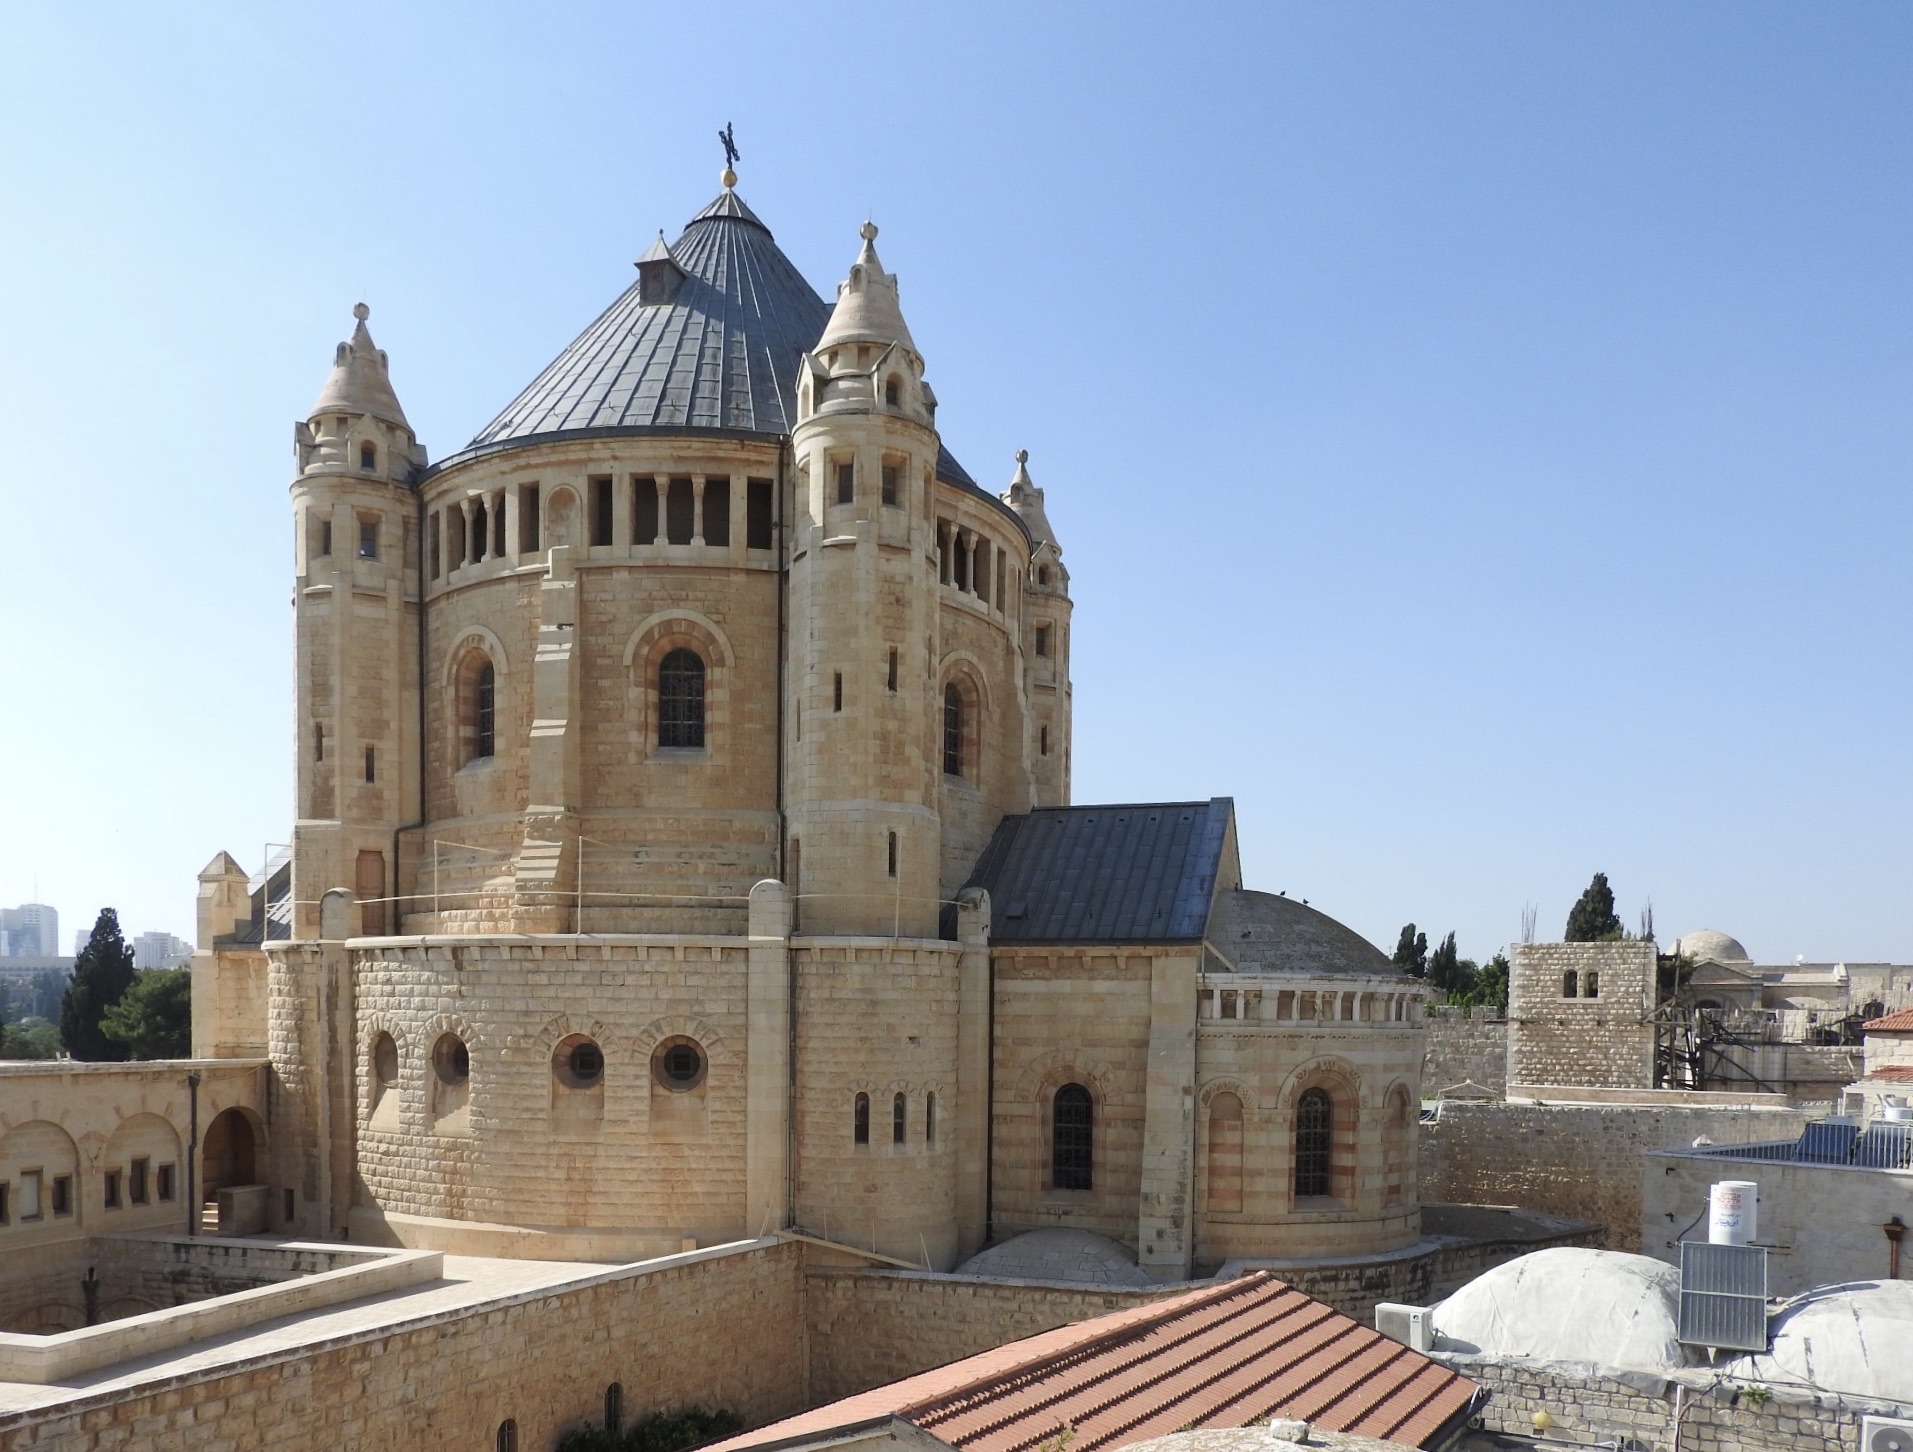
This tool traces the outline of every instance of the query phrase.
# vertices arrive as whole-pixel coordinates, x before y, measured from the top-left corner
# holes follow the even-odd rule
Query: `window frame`
[[[657,704],[656,746],[660,750],[705,750],[708,742],[709,665],[700,652],[685,645],[677,645],[659,659],[654,680]]]
[[[1294,1116],[1294,1146],[1293,1191],[1296,1200],[1333,1198],[1335,1101],[1328,1090],[1318,1085],[1305,1090],[1297,1098]]]
[[[1094,1140],[1095,1118],[1094,1094],[1080,1082],[1072,1081],[1059,1086],[1051,1096],[1050,1190],[1058,1192],[1088,1192],[1094,1190]]]

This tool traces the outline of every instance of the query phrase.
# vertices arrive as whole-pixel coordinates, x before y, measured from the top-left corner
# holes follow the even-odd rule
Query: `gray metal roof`
[[[1003,819],[966,885],[985,887],[991,895],[993,943],[1195,942],[1204,936],[1233,808],[1232,798],[1218,798],[1203,802],[1087,806],[1042,810]]]
[[[475,454],[550,438],[706,430],[776,437],[790,433],[795,423],[798,359],[820,339],[832,310],[777,246],[770,231],[732,190],[727,189],[689,222],[668,253],[686,275],[669,301],[641,303],[639,282],[631,285],[462,450],[438,466]],[[939,457],[938,476],[972,489],[979,487],[945,449]]]

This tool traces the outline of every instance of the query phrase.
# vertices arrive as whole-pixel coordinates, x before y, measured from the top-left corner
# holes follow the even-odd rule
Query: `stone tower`
[[[396,830],[419,819],[418,538],[414,475],[426,460],[389,382],[387,355],[374,345],[366,325],[369,309],[359,303],[353,337],[337,346],[332,370],[308,419],[294,429],[298,472],[291,487],[296,545],[294,605],[296,652],[297,807],[294,834],[294,938],[317,936],[319,900],[330,889],[349,888],[357,898],[355,933],[397,932],[391,854]]]
[[[923,378],[924,364],[901,315],[896,277],[884,271],[874,249],[876,226],[865,223],[863,249],[841,285],[829,325],[802,365],[793,446],[796,484],[790,574],[788,877],[797,897],[802,932],[932,938],[937,932],[941,845],[938,805],[938,594],[933,488],[940,443],[934,425],[935,397]]]
[[[1032,539],[1021,640],[1029,702],[1027,755],[1035,806],[1042,807],[1068,806],[1070,795],[1072,701],[1069,668],[1070,629],[1073,605],[1068,592],[1069,578],[1059,545],[1045,511],[1043,490],[1035,486],[1027,469],[1028,451],[1019,449],[1013,482],[1001,497],[1023,521]]]

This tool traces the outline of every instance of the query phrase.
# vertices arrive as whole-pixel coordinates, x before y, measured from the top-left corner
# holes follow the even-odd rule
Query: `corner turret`
[[[417,613],[419,609],[419,518],[415,479],[427,459],[391,386],[388,356],[374,344],[367,326],[369,308],[359,303],[352,337],[337,346],[330,374],[308,418],[294,428],[298,473],[291,487],[295,521],[297,820],[294,831],[294,937],[309,938],[318,933],[317,903],[332,888],[348,888],[356,895],[358,933],[397,931],[390,857],[394,831],[419,817]]]
[[[1072,691],[1068,667],[1073,603],[1068,595],[1069,575],[1045,508],[1044,491],[1035,485],[1027,469],[1028,450],[1018,450],[1012,483],[1000,497],[1023,520],[1032,537],[1032,552],[1026,589],[1022,644],[1031,706],[1028,751],[1037,806],[1062,807],[1070,801],[1072,722]]]

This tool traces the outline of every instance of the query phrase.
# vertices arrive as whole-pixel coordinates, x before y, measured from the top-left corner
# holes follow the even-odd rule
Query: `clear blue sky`
[[[0,538],[6,698],[0,717],[0,904],[41,893],[73,928],[110,902],[129,926],[191,934],[193,875],[220,848],[253,863],[290,823],[289,446],[362,297],[408,413],[435,458],[460,446],[629,281],[631,260],[716,193],[717,127],[735,121],[744,195],[819,289],[829,292],[872,214],[941,399],[946,442],[979,479],[1001,488],[1025,446],[1074,570],[1078,800],[1235,796],[1251,884],[1307,897],[1386,947],[1409,918],[1480,957],[1517,936],[1527,902],[1551,935],[1593,870],[1609,873],[1630,924],[1650,897],[1662,938],[1702,925],[1737,933],[1758,958],[1913,958],[1909,426],[1913,424],[1913,8],[1735,4],[761,5],[11,5],[0,104]]]

